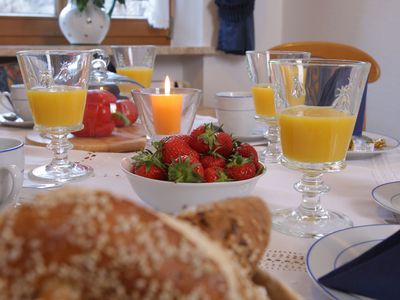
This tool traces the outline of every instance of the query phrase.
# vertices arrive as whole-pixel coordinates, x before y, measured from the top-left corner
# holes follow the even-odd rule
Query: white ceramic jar
[[[100,44],[106,36],[108,32],[110,24],[110,18],[106,12],[106,11],[93,4],[92,0],[89,0],[86,7],[82,12],[80,12],[76,3],[74,0],[69,0],[67,5],[62,10],[59,16],[59,25],[62,32],[68,41],[72,44]]]

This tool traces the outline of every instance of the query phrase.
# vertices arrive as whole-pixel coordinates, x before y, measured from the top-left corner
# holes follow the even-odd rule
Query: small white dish
[[[372,190],[372,195],[375,201],[380,205],[386,209],[395,213],[400,214],[400,181],[394,181],[396,182],[391,182],[380,185],[376,187]]]
[[[380,134],[368,132],[363,132],[363,136],[364,135],[371,138],[375,140],[381,138],[385,140],[386,145],[381,149],[377,149],[373,151],[353,151],[349,150],[347,153],[347,159],[362,159],[369,158],[375,155],[384,153],[395,150],[398,146],[399,146],[400,142],[393,138]]]
[[[319,278],[349,261],[359,256],[400,229],[400,225],[377,224],[375,225],[369,225],[352,227],[334,232],[323,237],[315,242],[308,251],[306,259],[306,269],[313,282],[327,295],[333,299],[350,300],[371,299],[357,295],[345,293],[340,291],[328,288],[322,285],[318,281]]]
[[[17,117],[16,119],[12,121],[8,118],[6,117],[11,117],[11,115],[16,115],[13,113],[2,113],[4,114],[0,114],[0,124],[3,125],[12,127],[23,128],[31,128],[34,126],[34,122],[32,121],[25,121],[21,118]]]

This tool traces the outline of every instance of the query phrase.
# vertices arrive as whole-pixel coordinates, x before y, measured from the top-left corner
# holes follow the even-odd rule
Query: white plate
[[[18,118],[14,121],[10,121],[4,118],[4,116],[10,115],[10,113],[3,113],[5,114],[0,114],[0,124],[7,126],[23,128],[32,128],[34,125],[33,121],[24,121],[23,119],[19,118]]]
[[[361,159],[368,158],[375,155],[391,151],[395,149],[399,146],[399,141],[391,137],[385,136],[380,134],[368,132],[363,132],[363,136],[364,135],[373,139],[377,139],[381,138],[385,140],[386,144],[386,146],[381,149],[379,149],[372,151],[350,151],[350,149],[347,153],[347,159]]]
[[[372,191],[372,195],[374,199],[378,204],[387,209],[400,215],[400,181],[396,181],[394,182],[386,183],[376,187]]]
[[[308,251],[306,259],[306,266],[308,274],[317,286],[327,295],[333,299],[347,300],[364,299],[371,299],[360,295],[349,294],[325,287],[318,282],[318,278],[337,268],[347,262],[359,256],[363,253],[400,229],[400,225],[376,224],[378,225],[370,225],[354,227],[349,228],[331,233],[318,240],[312,245]]]

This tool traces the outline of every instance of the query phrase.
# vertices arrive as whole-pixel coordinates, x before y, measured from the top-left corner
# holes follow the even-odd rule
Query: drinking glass
[[[21,51],[16,53],[26,88],[36,130],[52,139],[47,148],[53,152],[53,159],[48,165],[38,167],[30,171],[29,176],[33,179],[54,182],[63,182],[88,176],[93,172],[91,167],[75,162],[68,161],[67,151],[72,148],[72,144],[68,141],[67,137],[70,132],[81,130],[85,106],[90,67],[93,53],[89,51],[62,51],[40,50],[36,51]]]
[[[263,151],[261,155],[261,159],[268,163],[279,163],[282,154],[280,145],[279,128],[276,119],[276,113],[274,99],[273,80],[269,64],[271,59],[297,59],[310,58],[310,52],[284,51],[267,51],[246,51],[247,64],[249,76],[253,84],[252,89],[253,100],[256,114],[255,118],[266,123],[267,125],[267,132],[264,134],[268,141],[267,147]]]
[[[128,77],[137,82],[136,86],[133,84],[121,84],[120,87],[121,92],[129,95],[130,90],[138,87],[143,88],[150,88],[152,76],[153,75],[154,63],[156,55],[156,47],[151,45],[139,45],[137,46],[111,46],[112,52],[117,73]]]
[[[345,159],[354,127],[370,67],[368,62],[337,60],[310,59],[306,60],[271,60],[270,64],[275,82],[275,101],[280,132],[283,156],[281,162],[285,167],[303,172],[302,179],[294,185],[295,189],[303,194],[300,206],[296,208],[279,209],[273,212],[273,227],[277,230],[293,236],[318,238],[336,230],[352,226],[352,221],[345,215],[339,212],[326,210],[321,204],[321,194],[328,192],[329,188],[323,181],[323,174],[342,170],[346,166]]]

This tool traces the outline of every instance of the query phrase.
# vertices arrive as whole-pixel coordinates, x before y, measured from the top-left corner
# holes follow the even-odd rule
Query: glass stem
[[[281,154],[280,137],[279,127],[276,122],[268,122],[268,129],[267,133],[268,139],[268,146],[270,153],[272,153],[276,155],[280,155]]]
[[[51,134],[51,142],[46,147],[53,152],[53,158],[47,168],[53,169],[68,168],[73,164],[68,160],[68,150],[72,149],[73,145],[69,141],[67,137],[68,133],[63,134]]]
[[[329,191],[329,187],[325,185],[322,179],[323,173],[303,173],[302,179],[293,186],[298,191],[302,193],[302,201],[300,205],[297,210],[303,220],[308,220],[317,221],[328,217],[327,211],[322,207],[320,197],[321,199],[321,194],[325,193]]]

